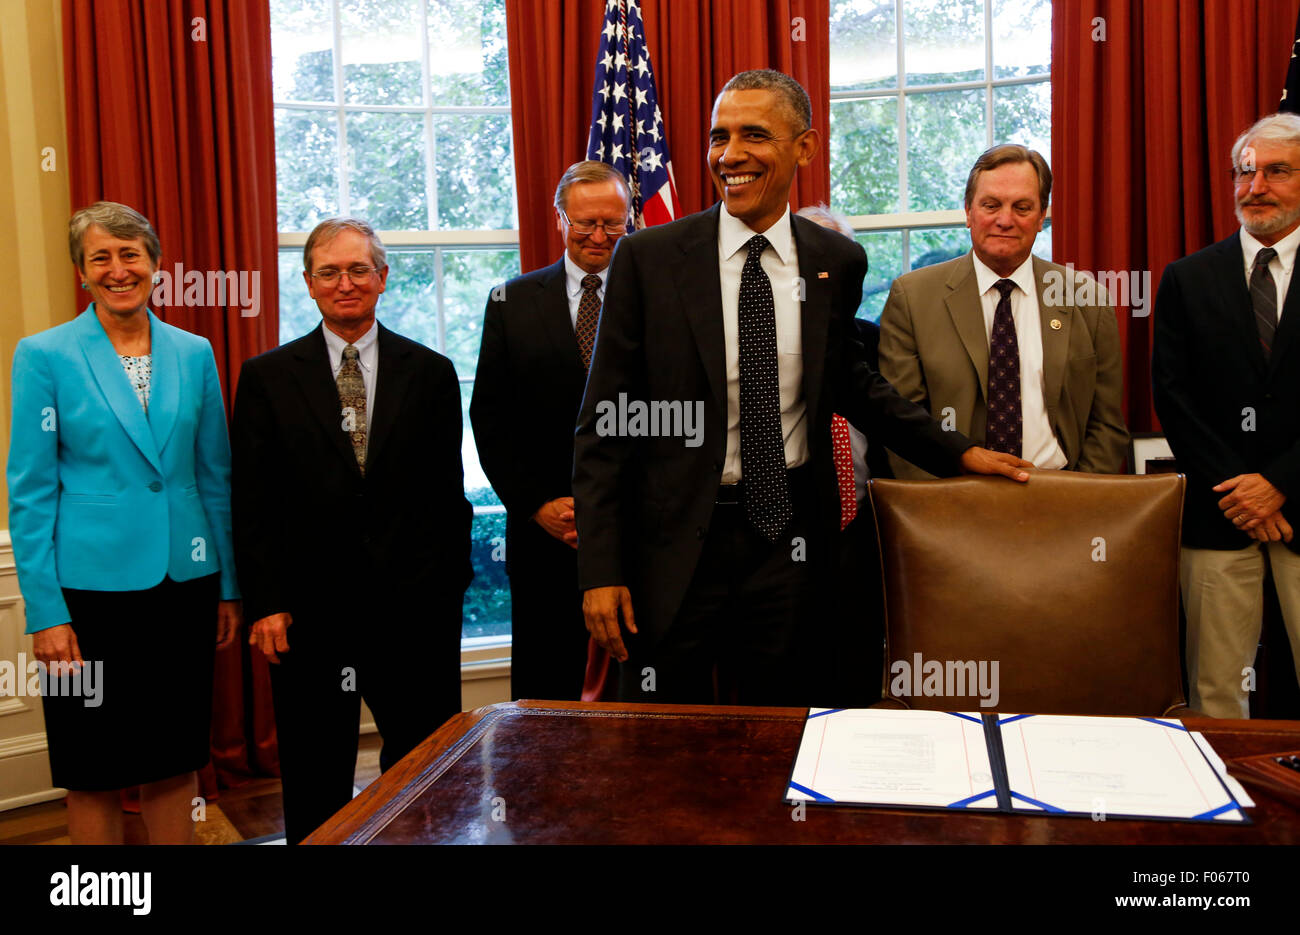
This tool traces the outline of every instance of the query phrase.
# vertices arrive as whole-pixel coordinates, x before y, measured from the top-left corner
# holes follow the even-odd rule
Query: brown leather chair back
[[[1179,543],[1185,478],[1179,474],[1140,476],[1091,475],[1062,471],[1037,471],[1025,485],[997,477],[974,476],[932,481],[873,480],[869,485],[883,564],[887,639],[883,697],[916,709],[1161,716],[1183,707],[1178,630]],[[981,706],[981,699],[990,700],[996,662],[997,704]],[[938,680],[928,661],[943,665]],[[984,689],[976,680],[984,663]],[[954,694],[928,694],[936,687]]]

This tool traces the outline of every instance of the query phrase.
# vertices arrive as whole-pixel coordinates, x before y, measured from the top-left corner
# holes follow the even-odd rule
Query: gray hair
[[[838,232],[851,239],[855,239],[856,234],[847,216],[841,213],[833,211],[823,202],[816,205],[806,206],[798,210],[796,214],[813,221],[821,226]]]
[[[762,90],[771,92],[781,99],[796,133],[803,133],[811,128],[811,102],[805,89],[793,78],[779,71],[771,69],[757,69],[738,73],[728,80],[719,93],[718,97],[730,91]]]
[[[1292,113],[1276,113],[1261,118],[1241,134],[1234,143],[1231,152],[1232,166],[1238,166],[1241,153],[1247,143],[1256,140],[1283,141],[1300,145],[1300,115]]]
[[[596,183],[612,181],[618,182],[624,193],[625,200],[630,204],[631,200],[630,188],[624,175],[610,164],[593,160],[582,160],[569,166],[559,180],[554,197],[554,206],[562,211],[566,209],[569,190],[577,183]]]
[[[304,246],[303,257],[305,272],[312,273],[312,252],[315,247],[329,242],[345,230],[351,230],[361,234],[369,240],[372,263],[378,270],[386,267],[386,250],[380,239],[371,225],[363,219],[355,217],[337,217],[324,220],[317,224],[310,234]]]
[[[129,206],[109,201],[99,201],[74,213],[69,222],[69,248],[72,261],[79,270],[84,270],[84,238],[90,226],[98,225],[114,237],[123,240],[141,240],[154,266],[159,266],[161,259],[161,248],[159,239],[149,220]]]

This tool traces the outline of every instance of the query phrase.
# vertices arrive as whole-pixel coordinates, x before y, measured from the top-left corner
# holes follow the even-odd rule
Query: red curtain
[[[1276,111],[1285,78],[1300,0],[1057,0],[1053,4],[1052,125],[1053,257],[1083,270],[1151,271],[1151,290],[1144,318],[1120,310],[1120,330],[1125,352],[1127,419],[1131,431],[1147,431],[1157,424],[1151,400],[1150,351],[1154,291],[1167,264],[1229,235],[1236,227],[1230,178],[1230,148],[1237,135],[1259,117]]]
[[[641,9],[682,211],[688,213],[702,210],[718,200],[705,164],[708,130],[713,100],[723,83],[735,73],[752,68],[775,68],[793,76],[809,93],[822,150],[812,165],[799,171],[791,196],[794,207],[829,200],[829,0],[707,0],[686,4],[662,0],[642,0]],[[506,0],[507,27],[522,269],[527,272],[555,261],[563,250],[551,207],[554,187],[566,166],[584,157],[590,123],[595,61],[605,6],[603,0]]]
[[[260,315],[243,318],[238,300],[228,300],[228,307],[171,307],[155,310],[169,323],[201,335],[212,342],[228,408],[243,360],[278,344],[277,222],[269,6],[262,0],[63,0],[63,29],[71,201],[75,209],[104,198],[130,205],[152,220],[163,247],[162,270],[242,272],[260,286]],[[228,784],[242,775],[278,770],[267,666],[260,653],[253,659],[242,644],[218,653],[214,694],[213,761],[218,775]],[[211,772],[205,778],[205,795],[214,792]]]

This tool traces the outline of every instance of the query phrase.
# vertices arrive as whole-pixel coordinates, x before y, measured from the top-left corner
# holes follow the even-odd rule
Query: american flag
[[[1278,112],[1300,113],[1300,60],[1297,56],[1300,49],[1300,16],[1298,14],[1295,38],[1292,44],[1288,70],[1280,103],[1278,108]]]
[[[637,0],[607,0],[604,28],[597,57],[593,95],[593,113],[586,158],[609,163],[622,172],[630,182],[636,228],[665,223],[681,214],[663,124]]]

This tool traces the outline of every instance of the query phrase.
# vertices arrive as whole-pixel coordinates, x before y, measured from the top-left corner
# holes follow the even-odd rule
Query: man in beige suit
[[[965,209],[973,250],[965,256],[905,274],[894,281],[881,320],[880,371],[903,396],[924,405],[946,429],[961,432],[987,448],[1015,453],[1039,468],[1118,473],[1125,458],[1128,436],[1121,413],[1122,361],[1116,317],[1102,289],[1084,275],[1030,255],[1050,199],[1051,171],[1040,153],[1010,143],[985,151],[970,172],[965,194]],[[898,478],[924,479],[932,476],[890,453]]]

